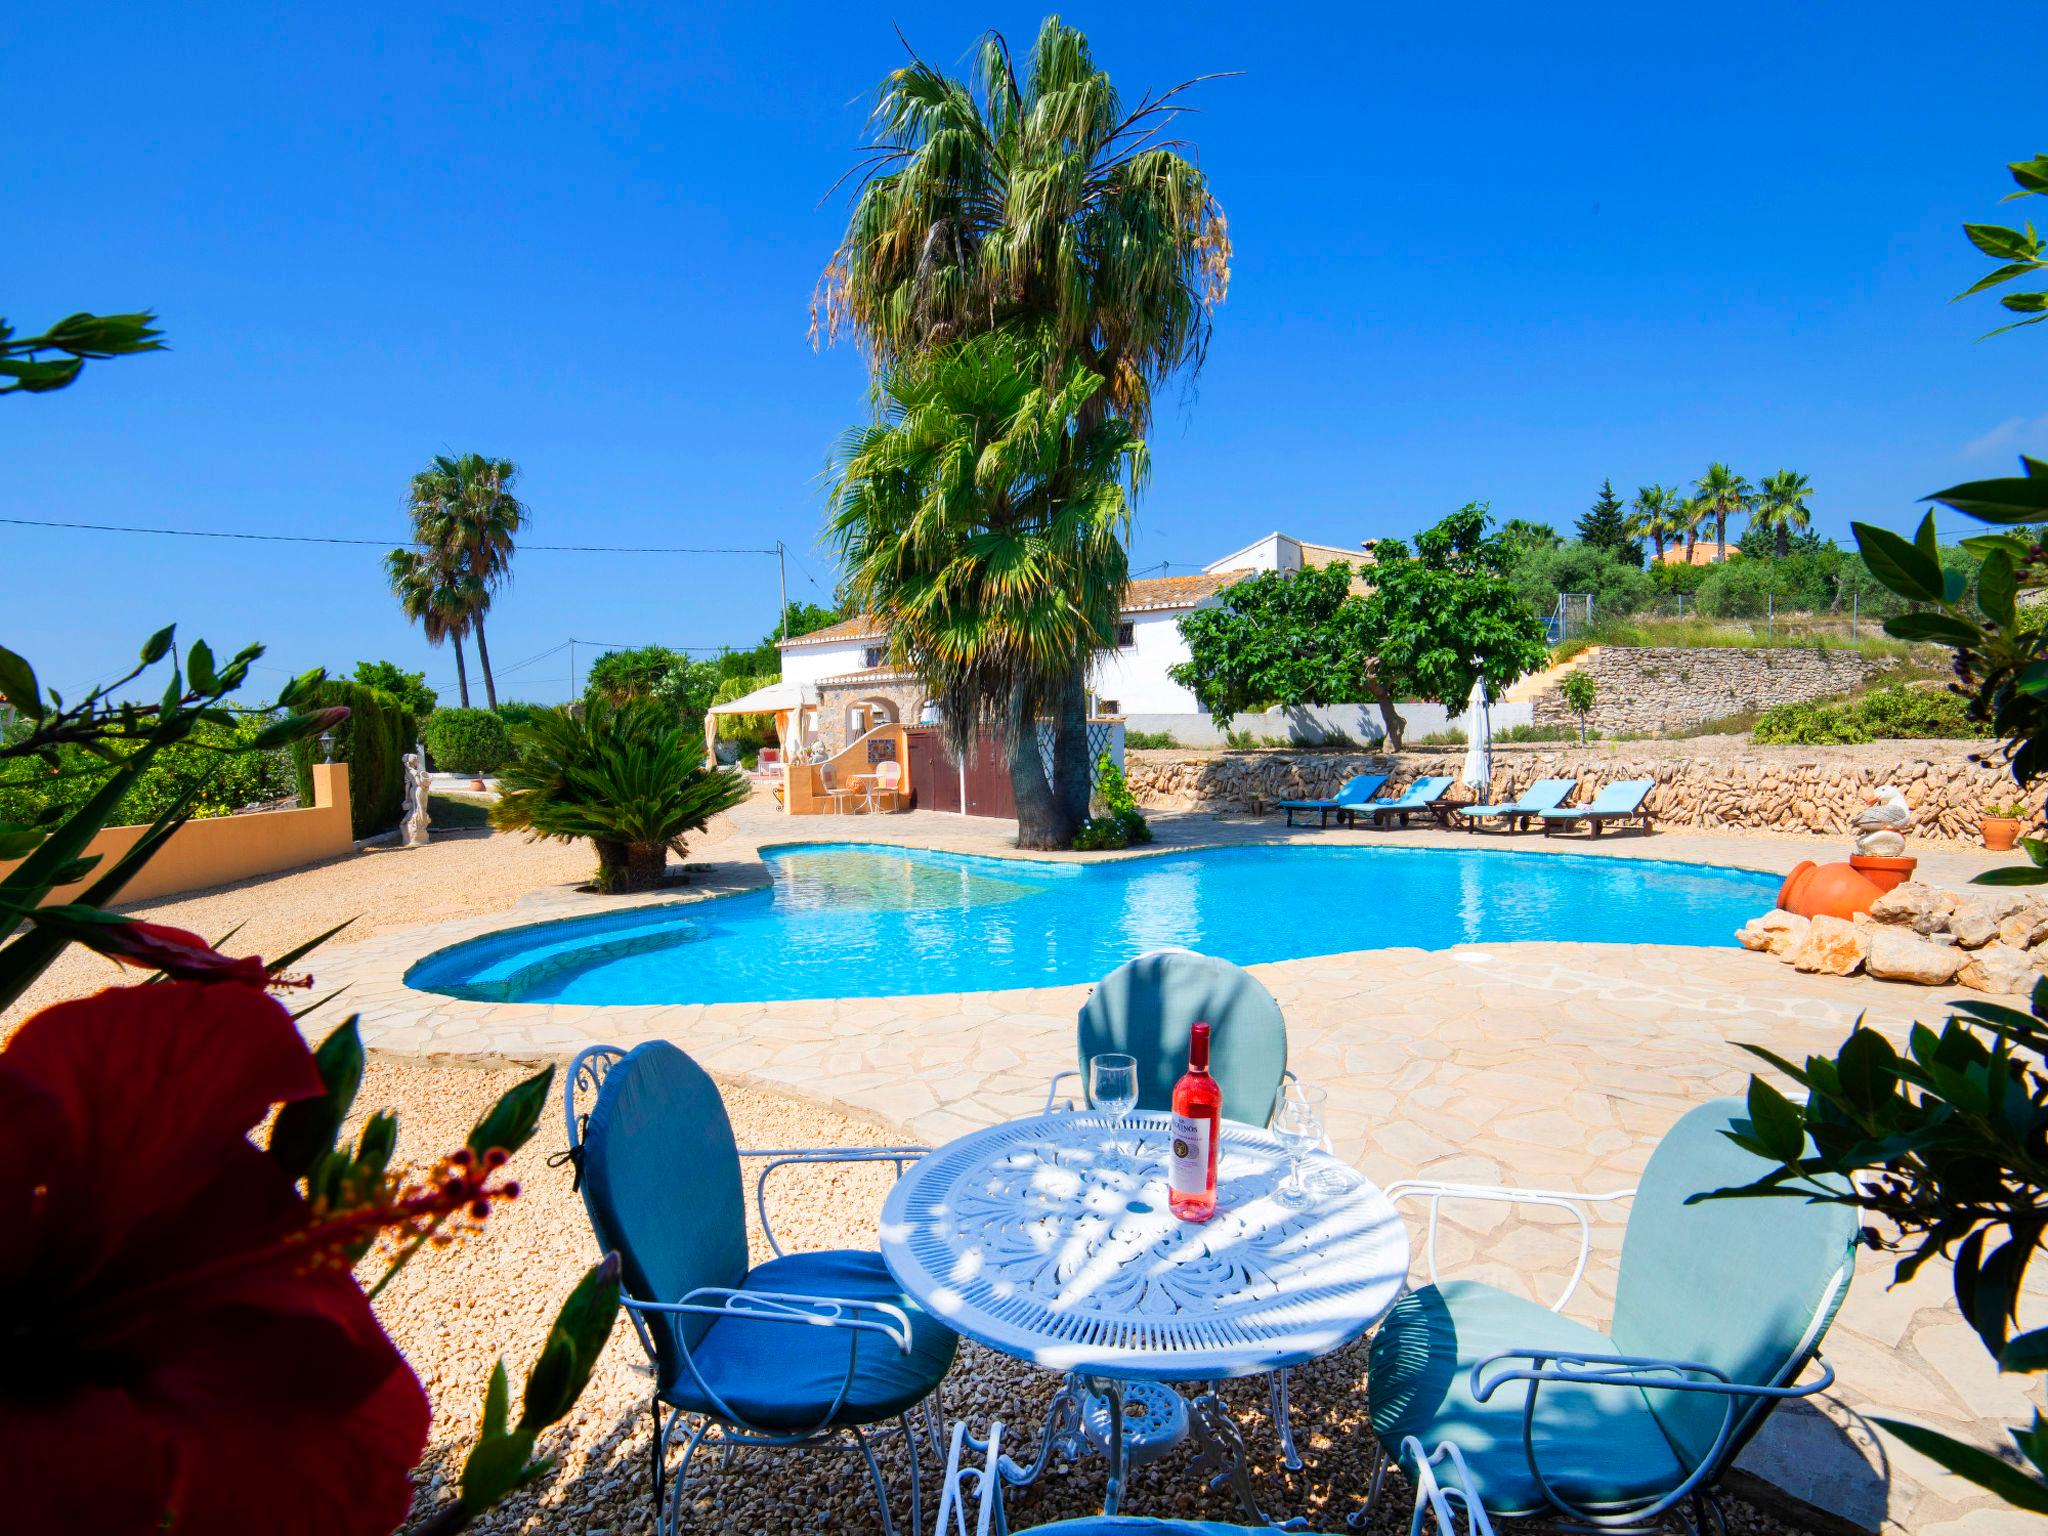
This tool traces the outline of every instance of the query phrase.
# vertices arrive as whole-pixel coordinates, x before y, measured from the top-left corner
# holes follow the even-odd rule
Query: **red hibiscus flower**
[[[246,1135],[277,1104],[322,1091],[311,1057],[284,1008],[255,987],[171,983],[106,991],[29,1018],[0,1053],[0,1477],[8,1527],[27,1531],[168,1532],[181,1536],[290,1530],[327,1536],[383,1536],[403,1521],[412,1500],[408,1472],[423,1451],[429,1414],[426,1397],[345,1267],[314,1262],[303,1237],[312,1215],[288,1174]]]

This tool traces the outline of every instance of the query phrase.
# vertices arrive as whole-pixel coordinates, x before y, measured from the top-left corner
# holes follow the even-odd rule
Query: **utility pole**
[[[571,671],[571,679],[570,702],[573,703],[577,695],[577,678],[575,652],[576,642],[572,637],[569,641],[569,656]]]
[[[775,550],[778,561],[778,576],[781,622],[781,640],[786,643],[789,638],[788,627],[788,613],[789,607],[787,598],[785,546],[782,540],[778,539]]]

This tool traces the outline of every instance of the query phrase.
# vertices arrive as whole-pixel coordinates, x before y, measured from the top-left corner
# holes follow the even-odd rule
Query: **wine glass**
[[[1139,1094],[1136,1058],[1128,1054],[1106,1053],[1090,1057],[1088,1096],[1092,1107],[1111,1116],[1113,1125],[1112,1152],[1121,1155],[1119,1143],[1126,1119],[1138,1101]]]
[[[1288,1178],[1275,1192],[1280,1204],[1297,1210],[1309,1202],[1309,1191],[1302,1177],[1301,1167],[1304,1157],[1321,1145],[1323,1134],[1321,1108],[1325,1097],[1324,1090],[1289,1082],[1269,1128],[1280,1142],[1289,1162]]]

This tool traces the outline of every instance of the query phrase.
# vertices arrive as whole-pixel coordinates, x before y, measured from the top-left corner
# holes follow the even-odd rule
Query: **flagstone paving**
[[[1286,1011],[1293,1069],[1329,1090],[1329,1128],[1336,1150],[1381,1184],[1408,1175],[1608,1192],[1630,1186],[1664,1130],[1694,1103],[1744,1089],[1752,1061],[1738,1046],[1751,1041],[1791,1057],[1834,1048],[1860,1012],[1894,1038],[1964,993],[1800,974],[1772,959],[1737,949],[1522,943],[1425,950],[1379,949],[1253,967]],[[1073,1021],[1087,986],[898,998],[624,1007],[475,1003],[407,990],[401,977],[412,960],[452,942],[510,925],[618,906],[559,887],[529,895],[512,913],[393,931],[325,954],[321,982],[346,981],[371,1047],[405,1053],[558,1058],[590,1044],[672,1039],[711,1070],[876,1114],[928,1144],[1041,1107],[1052,1073],[1073,1066]],[[1841,1380],[1817,1405],[1782,1409],[1742,1458],[1746,1471],[1861,1528],[1963,1536],[2035,1528],[1870,1427],[1869,1414],[1912,1418],[1999,1450],[2003,1426],[2031,1415],[2023,1378],[2001,1378],[1956,1312],[1940,1265],[1889,1291],[1890,1261],[1867,1254],[1826,1350]],[[929,814],[791,823],[757,801],[737,812],[688,895],[704,897],[760,885],[757,849],[774,842],[866,839],[996,855],[1008,850],[1009,824]],[[1443,1270],[1556,1295],[1576,1256],[1576,1231],[1544,1216],[1447,1207],[1438,1258]],[[1666,835],[1518,840],[1520,849],[1668,859],[1783,871],[1803,857],[1838,858],[1847,851],[1806,839]],[[1188,815],[1158,820],[1161,847],[1288,838],[1273,822]],[[1596,1233],[1595,1260],[1567,1311],[1603,1323],[1611,1305],[1620,1225]],[[1961,851],[1923,852],[1922,878],[1955,885],[1995,860]],[[1415,830],[1408,842],[1470,846],[1466,835]],[[1362,841],[1383,834],[1332,831],[1290,839]]]

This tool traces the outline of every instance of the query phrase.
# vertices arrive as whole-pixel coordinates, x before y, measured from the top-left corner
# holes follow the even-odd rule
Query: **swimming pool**
[[[740,895],[515,928],[433,953],[406,974],[409,986],[471,999],[643,1004],[915,995],[1053,985],[1096,980],[1140,952],[1177,944],[1246,964],[1373,948],[1537,940],[1716,945],[1775,898],[1779,876],[1648,860],[1475,848],[1250,846],[1178,853],[1084,865],[843,844],[764,850],[773,887]]]

